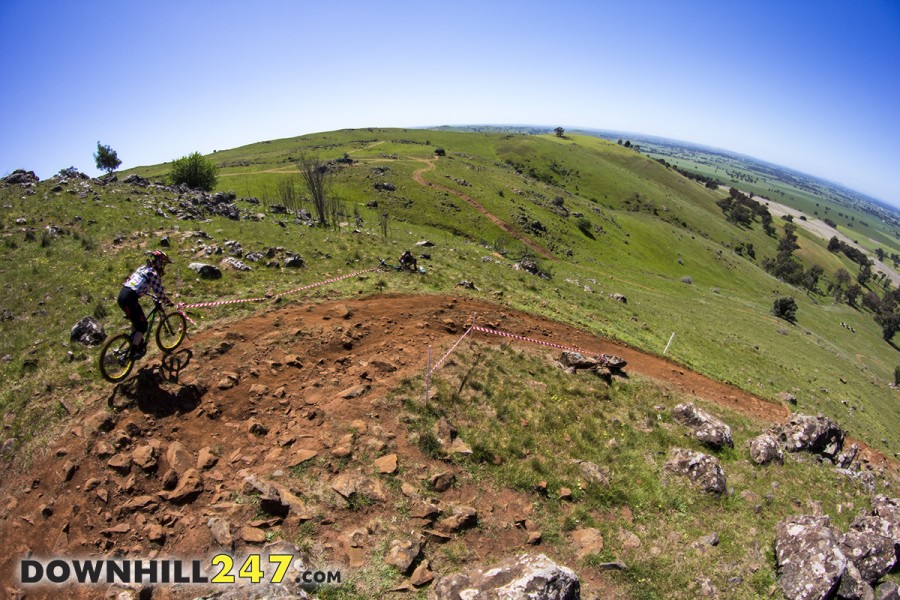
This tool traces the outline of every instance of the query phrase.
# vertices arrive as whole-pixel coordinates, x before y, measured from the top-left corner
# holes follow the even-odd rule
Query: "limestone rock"
[[[673,418],[678,422],[692,429],[696,438],[702,443],[715,449],[721,449],[727,446],[733,448],[734,444],[730,427],[720,420],[698,408],[692,403],[684,403],[676,406],[673,410]]]
[[[726,478],[717,458],[705,454],[684,449],[677,448],[672,451],[672,457],[666,462],[663,470],[687,477],[692,483],[703,491],[712,493],[721,494],[726,493]]]
[[[752,439],[749,443],[751,459],[757,464],[767,464],[773,461],[783,465],[784,457],[784,453],[781,444],[776,436],[771,433],[766,432]]]
[[[488,568],[474,569],[440,578],[434,585],[429,594],[431,600],[455,600],[463,598],[496,599],[513,599],[526,598],[538,600],[575,600],[580,597],[580,583],[574,572],[568,568],[559,566],[545,555],[524,554],[504,560]]]
[[[802,600],[823,599],[828,598],[837,587],[848,563],[847,557],[841,551],[838,537],[830,526],[830,521],[827,516],[821,517],[801,515],[789,517],[776,525],[775,548],[778,583],[787,598]]]

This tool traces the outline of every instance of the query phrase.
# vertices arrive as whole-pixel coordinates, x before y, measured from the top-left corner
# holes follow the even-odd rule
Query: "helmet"
[[[159,250],[148,251],[148,262],[152,262],[157,266],[162,267],[172,262],[167,255],[167,254]]]

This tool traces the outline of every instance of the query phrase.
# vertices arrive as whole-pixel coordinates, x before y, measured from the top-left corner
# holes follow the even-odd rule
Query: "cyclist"
[[[160,250],[148,251],[148,257],[145,265],[140,267],[125,281],[118,297],[118,304],[132,324],[133,329],[131,341],[132,347],[132,356],[136,359],[142,357],[146,351],[146,342],[144,338],[148,328],[148,322],[145,314],[139,303],[139,297],[144,295],[151,291],[162,302],[170,306],[175,305],[167,296],[162,285],[161,279],[164,274],[165,266],[172,262],[166,254]]]
[[[405,250],[399,259],[400,267],[402,268],[406,268],[414,272],[418,270],[417,261],[413,255],[411,254],[409,250]]]

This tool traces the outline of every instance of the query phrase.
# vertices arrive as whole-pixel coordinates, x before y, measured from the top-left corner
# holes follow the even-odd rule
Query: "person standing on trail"
[[[155,250],[149,252],[146,264],[136,269],[123,285],[117,300],[118,304],[132,324],[133,329],[131,340],[133,357],[140,358],[146,351],[146,341],[144,337],[148,329],[148,323],[144,312],[139,303],[139,298],[151,291],[162,302],[170,306],[175,305],[166,295],[161,281],[166,265],[172,262],[163,251]]]
[[[400,257],[399,261],[401,268],[407,268],[414,272],[418,270],[417,261],[413,255],[411,254],[409,250],[406,250]]]

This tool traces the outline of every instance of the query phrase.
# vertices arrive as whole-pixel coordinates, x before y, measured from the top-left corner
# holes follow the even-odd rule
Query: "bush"
[[[172,185],[184,184],[193,189],[199,189],[205,191],[211,191],[215,185],[217,180],[218,167],[211,161],[196,152],[189,155],[173,161],[169,178]]]
[[[797,305],[793,297],[782,297],[774,300],[772,312],[775,316],[786,320],[793,323],[796,319]]]

